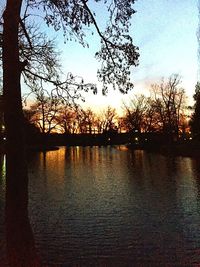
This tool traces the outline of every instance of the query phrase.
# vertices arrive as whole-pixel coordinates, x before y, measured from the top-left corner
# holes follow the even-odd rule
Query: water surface
[[[134,151],[128,150],[124,147],[79,147],[61,148],[55,151],[32,153],[29,158],[29,209],[30,219],[35,239],[36,247],[39,252],[44,263],[50,266],[70,266],[70,264],[79,264],[83,266],[188,266],[200,266],[200,160],[180,157],[166,157],[158,154],[148,153],[140,150]],[[4,185],[0,180],[1,208],[4,204],[3,195]]]

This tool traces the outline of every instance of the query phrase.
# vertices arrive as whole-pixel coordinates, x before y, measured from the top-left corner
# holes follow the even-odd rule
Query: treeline
[[[180,136],[185,137],[189,131],[189,110],[187,106],[187,101],[184,89],[180,85],[180,79],[179,75],[171,75],[167,81],[162,81],[159,83],[153,84],[150,89],[150,96],[146,96],[142,94],[133,96],[127,103],[123,102],[122,107],[123,113],[120,117],[117,110],[109,106],[99,113],[98,114],[90,108],[85,109],[78,105],[69,105],[60,97],[53,96],[44,94],[44,92],[35,92],[36,100],[30,107],[30,108],[24,111],[26,116],[31,124],[34,124],[40,132],[47,135],[52,133],[73,134],[101,134],[109,132],[115,132],[119,133],[128,132],[151,133],[163,133],[170,136],[174,139],[178,139]]]

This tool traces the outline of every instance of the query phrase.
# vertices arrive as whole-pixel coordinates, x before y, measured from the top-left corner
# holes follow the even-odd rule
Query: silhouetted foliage
[[[118,87],[120,91],[124,93],[132,87],[130,80],[130,67],[137,65],[138,55],[138,49],[133,45],[133,41],[129,34],[130,19],[135,12],[133,8],[134,0],[128,1],[105,1],[95,0],[97,5],[102,4],[107,12],[107,21],[104,29],[100,29],[97,21],[97,17],[87,1],[81,0],[63,1],[59,0],[55,1],[44,0],[40,1],[32,0],[23,1],[15,0],[7,0],[5,10],[3,14],[1,26],[3,74],[3,90],[5,105],[5,120],[8,148],[16,147],[16,154],[18,149],[17,146],[23,146],[23,130],[21,126],[23,123],[23,116],[21,98],[21,77],[23,73],[25,83],[30,86],[33,91],[44,89],[44,82],[52,85],[51,94],[69,100],[77,99],[80,95],[80,90],[88,91],[91,88],[96,94],[96,87],[91,84],[84,84],[83,80],[70,74],[63,80],[58,72],[60,67],[58,59],[58,53],[55,49],[55,42],[48,39],[46,35],[40,32],[39,26],[33,24],[34,16],[42,23],[44,19],[48,26],[52,26],[55,31],[62,30],[66,41],[72,39],[78,40],[83,46],[87,46],[85,39],[87,28],[95,30],[100,38],[101,44],[101,50],[96,53],[96,57],[101,63],[101,67],[98,71],[99,80],[103,83],[103,93],[107,93],[108,84],[112,83],[114,88]],[[16,128],[18,128],[18,134],[14,133]]]
[[[105,31],[100,30],[96,21],[94,12],[89,7],[87,1],[83,0],[61,1],[63,0],[43,0],[39,1],[35,0],[7,0],[5,9],[3,13],[0,38],[0,45],[2,45],[3,89],[6,135],[7,139],[6,150],[6,181],[8,192],[6,196],[6,214],[8,225],[8,238],[9,254],[17,255],[22,252],[15,250],[18,246],[19,236],[21,231],[23,238],[24,230],[31,225],[25,223],[22,218],[27,222],[28,215],[27,210],[28,198],[28,176],[26,158],[24,131],[24,117],[22,108],[21,89],[21,79],[24,74],[24,81],[34,90],[39,90],[44,88],[43,81],[50,83],[52,86],[52,92],[56,92],[57,96],[69,99],[79,96],[79,91],[83,90],[87,91],[91,89],[96,93],[96,87],[90,84],[85,85],[82,79],[77,80],[71,73],[63,81],[58,74],[59,64],[55,50],[54,42],[48,40],[46,36],[38,32],[36,27],[30,22],[34,19],[29,16],[32,14],[43,17],[48,25],[53,26],[56,31],[62,29],[66,38],[75,38],[84,46],[85,27],[94,26],[101,40],[101,51],[95,55],[101,61],[102,65],[98,73],[98,77],[103,83],[103,92],[106,93],[108,84],[113,83],[114,88],[117,86],[121,92],[125,92],[132,87],[129,79],[130,67],[137,64],[138,54],[137,49],[133,44],[132,39],[128,34],[128,30],[130,25],[129,21],[134,12],[132,5],[135,0],[128,0],[105,1],[95,0],[96,4],[102,2],[103,6],[106,6],[109,14]],[[16,263],[11,257],[10,266],[23,266],[22,257]],[[40,261],[27,262],[23,265],[26,266],[40,266]],[[25,211],[27,216],[21,216],[20,211]],[[26,253],[29,247],[22,246]],[[21,197],[21,190],[27,197]],[[18,220],[17,224],[13,224],[14,218]],[[18,233],[19,225],[22,229]],[[33,258],[38,258],[34,253]]]
[[[137,64],[138,55],[137,48],[133,45],[133,41],[128,32],[131,18],[135,11],[132,7],[135,1],[95,1],[97,5],[101,3],[107,9],[108,20],[104,30],[100,29],[96,17],[95,13],[89,6],[89,2],[82,0],[64,1],[53,1],[43,0],[39,2],[35,0],[20,1],[16,1],[7,0],[1,26],[3,74],[3,90],[5,105],[5,121],[7,137],[7,142],[13,147],[18,143],[23,144],[23,130],[19,129],[23,122],[23,116],[21,100],[21,74],[23,74],[25,83],[30,86],[33,90],[40,90],[44,88],[43,82],[49,82],[52,86],[52,92],[65,99],[73,99],[80,96],[79,90],[83,90],[87,91],[92,88],[95,93],[97,88],[90,84],[84,84],[83,80],[78,80],[70,73],[63,82],[58,73],[59,67],[58,54],[55,50],[55,45],[54,41],[48,39],[46,35],[40,32],[39,26],[32,23],[34,16],[41,18],[40,23],[44,19],[48,26],[52,26],[55,31],[62,30],[66,40],[73,39],[78,40],[83,46],[87,45],[84,39],[87,27],[92,27],[96,31],[101,41],[101,50],[95,55],[102,64],[98,72],[98,77],[103,83],[103,93],[107,92],[108,84],[112,83],[115,89],[117,86],[121,92],[125,92],[133,86],[129,79],[130,71],[130,67]],[[19,130],[17,136],[14,133],[17,127]]]
[[[85,33],[84,27],[89,27],[93,25],[101,40],[101,50],[96,53],[96,58],[102,62],[101,68],[98,71],[98,77],[103,83],[103,93],[106,93],[108,88],[108,84],[113,84],[114,88],[118,87],[120,91],[124,93],[132,87],[129,77],[130,73],[129,66],[138,65],[138,48],[133,45],[133,41],[131,37],[128,33],[130,24],[130,19],[135,12],[131,5],[135,2],[134,0],[118,1],[105,1],[95,0],[99,5],[102,1],[108,12],[108,18],[104,32],[98,24],[97,19],[94,11],[89,7],[89,2],[82,0],[74,0],[69,2],[44,0],[39,2],[37,1],[30,1],[29,3],[31,8],[39,7],[43,12],[44,18],[48,25],[53,26],[56,31],[62,29],[66,40],[72,39],[76,39],[84,46],[89,45],[84,41]]]
[[[89,90],[90,87],[95,93],[96,89],[92,84],[86,84],[77,81],[73,75],[68,76],[63,82],[60,74],[61,72],[59,58],[59,51],[56,50],[55,40],[50,40],[45,33],[42,33],[39,24],[34,23],[32,17],[36,17],[40,22],[44,19],[48,26],[52,26],[55,31],[62,30],[66,41],[74,39],[79,41],[81,45],[88,46],[85,40],[87,28],[93,26],[92,29],[96,31],[101,41],[101,50],[96,53],[96,58],[102,62],[101,68],[98,71],[98,76],[103,85],[103,93],[106,93],[108,89],[108,84],[113,84],[114,88],[118,88],[123,93],[130,89],[133,85],[129,78],[130,72],[129,68],[134,65],[138,64],[138,48],[133,45],[132,39],[128,33],[130,23],[129,21],[134,12],[132,5],[134,1],[106,1],[102,4],[106,7],[108,20],[105,29],[100,29],[95,12],[91,9],[86,1],[80,0],[76,0],[68,2],[58,1],[38,1],[28,0],[25,2],[19,0],[19,7],[21,10],[18,27],[20,71],[23,71],[24,82],[33,90],[33,87],[38,89],[45,86],[43,83],[48,83],[57,91],[58,95],[62,95],[65,90],[65,98],[72,98],[77,94],[76,90]],[[8,0],[6,10],[10,7]],[[3,31],[4,24],[2,21],[1,27]],[[95,1],[99,5],[101,1]],[[20,7],[23,2],[24,8]],[[3,44],[3,36],[1,33],[2,42]]]

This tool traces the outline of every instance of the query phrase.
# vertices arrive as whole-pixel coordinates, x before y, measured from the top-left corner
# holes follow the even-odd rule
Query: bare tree
[[[79,106],[77,106],[76,109],[76,117],[78,132],[81,133],[89,133],[91,134],[95,132],[95,113],[89,108],[85,109],[85,110]]]
[[[63,82],[60,78],[56,80],[56,74],[49,77],[38,77],[38,67],[33,74],[29,67],[33,61],[30,58],[26,60],[21,59],[19,35],[21,27],[31,51],[35,49],[27,30],[28,21],[30,22],[30,14],[38,14],[38,8],[41,15],[48,25],[53,26],[56,31],[60,29],[64,32],[66,39],[72,37],[78,39],[81,44],[85,44],[84,40],[85,34],[84,28],[93,26],[100,37],[101,43],[101,49],[96,55],[97,59],[101,61],[101,67],[98,73],[99,80],[103,82],[103,92],[106,93],[108,84],[112,83],[114,87],[118,87],[121,92],[125,92],[133,87],[130,81],[130,66],[137,65],[138,53],[137,48],[133,45],[133,41],[128,32],[130,24],[130,19],[134,12],[132,5],[136,1],[132,0],[120,1],[122,0],[111,1],[95,0],[96,3],[101,3],[108,8],[108,22],[104,31],[99,28],[94,13],[90,7],[88,1],[82,0],[63,1],[59,0],[55,1],[49,0],[7,0],[5,10],[3,14],[2,51],[3,73],[3,91],[5,106],[5,120],[7,143],[6,178],[7,190],[6,197],[7,201],[6,210],[6,215],[7,229],[15,229],[13,223],[15,217],[15,225],[25,225],[23,218],[28,222],[28,179],[26,161],[26,156],[24,143],[23,120],[23,114],[21,96],[21,83],[22,73],[28,73],[32,82],[36,77],[41,81],[45,79],[53,85],[58,95],[62,95],[63,90],[68,93],[71,86],[83,89],[88,90],[88,86],[85,87],[83,82],[77,84],[72,74]],[[8,235],[9,255],[17,255],[13,244],[21,244],[20,241],[18,231],[14,231],[13,235]],[[26,266],[41,266],[33,250],[30,249],[30,261],[24,261]],[[21,266],[24,259],[20,258],[10,257],[9,266]],[[22,6],[25,2],[29,4],[24,11],[24,15],[22,15],[23,10]],[[47,74],[51,73],[51,69],[46,68]],[[36,88],[39,89],[40,85],[36,82]],[[51,63],[48,59],[47,66]]]
[[[101,114],[96,114],[95,121],[95,127],[96,129],[98,134],[101,134],[103,131],[103,122]]]
[[[90,134],[95,133],[95,126],[94,128],[95,122],[95,113],[90,109],[92,108],[87,108],[87,109],[82,111],[83,117],[82,116],[83,125],[85,125],[86,131],[86,132]]]
[[[102,126],[102,131],[104,132],[113,131],[111,130],[116,130],[117,128],[117,114],[116,109],[111,107],[112,106],[108,106],[101,114]]]
[[[128,131],[135,131],[142,132],[144,129],[144,118],[146,118],[146,125],[147,123],[147,116],[146,111],[148,107],[148,98],[147,98],[143,95],[136,95],[132,98],[131,98],[128,104],[127,103],[123,103],[123,107],[125,112],[124,121],[125,124]]]
[[[158,112],[160,117],[160,122],[162,125],[162,129],[166,134],[173,135],[177,138],[178,137],[180,122],[181,115],[184,112],[185,96],[186,98],[184,89],[180,87],[181,80],[179,75],[175,74],[169,77],[167,82],[163,81],[159,84],[153,84],[152,86],[152,90],[155,103]]]
[[[72,91],[79,89],[89,90],[91,85],[85,85],[84,82],[76,82],[74,75],[69,75],[63,82],[54,70],[54,65],[50,62],[58,63],[56,58],[52,58],[51,49],[47,50],[47,57],[44,59],[46,63],[41,76],[38,73],[38,61],[40,62],[41,51],[46,51],[44,43],[34,44],[34,36],[37,41],[37,34],[31,25],[31,14],[38,17],[38,11],[41,18],[41,24],[44,19],[47,24],[55,29],[55,31],[62,30],[66,40],[70,39],[76,39],[83,45],[87,45],[85,41],[85,28],[92,26],[98,35],[101,41],[101,50],[96,53],[96,57],[101,62],[101,66],[98,72],[98,78],[103,84],[103,93],[107,93],[108,84],[112,83],[115,89],[117,87],[122,92],[126,92],[133,86],[130,80],[130,67],[138,65],[138,48],[133,45],[132,37],[128,34],[130,23],[130,19],[135,12],[133,8],[134,0],[99,1],[95,0],[97,4],[101,4],[107,8],[108,14],[108,21],[104,30],[100,29],[93,10],[89,7],[89,3],[85,0],[59,1],[41,0],[42,1],[33,0],[7,0],[5,10],[3,13],[3,19],[1,40],[2,44],[3,80],[3,90],[5,105],[5,121],[7,140],[7,150],[12,159],[17,158],[24,159],[23,155],[19,156],[19,152],[23,146],[23,116],[21,98],[21,75],[27,74],[25,81],[35,82],[35,86],[39,89],[41,85],[39,83],[45,81],[50,83],[58,96],[63,95],[63,91],[71,97],[70,89],[72,85]],[[23,174],[15,170],[12,176],[20,176]],[[20,36],[22,32],[24,42],[21,43]],[[22,9],[23,3],[27,4],[26,8]],[[15,168],[19,169],[18,164]],[[29,48],[26,53],[26,47]],[[17,134],[15,129],[18,129]]]
[[[30,110],[32,113],[32,115],[30,119],[30,122],[35,124],[40,130],[42,134],[49,134],[54,130],[56,130],[56,128],[59,123],[57,118],[61,107],[60,105],[61,103],[60,99],[58,97],[54,97],[52,98],[43,94],[45,93],[43,91],[37,95],[37,99],[36,103],[30,106]]]
[[[72,134],[77,133],[78,129],[77,129],[78,127],[76,118],[77,114],[76,115],[76,110],[73,106],[67,105],[66,104],[61,106],[57,117],[56,119],[58,123],[57,126],[58,130],[63,133],[68,134]]]

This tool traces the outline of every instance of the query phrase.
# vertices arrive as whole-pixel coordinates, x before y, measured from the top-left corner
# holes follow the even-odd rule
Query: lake
[[[188,266],[200,266],[200,158],[194,158],[165,156],[140,150],[129,150],[124,146],[117,146],[97,147],[63,147],[55,151],[30,153],[28,161],[29,173],[29,216],[35,240],[35,246],[43,261],[48,266],[142,266]],[[0,266],[5,257],[4,209],[5,201],[5,158],[1,156],[0,201],[0,251],[2,251],[0,258]]]

